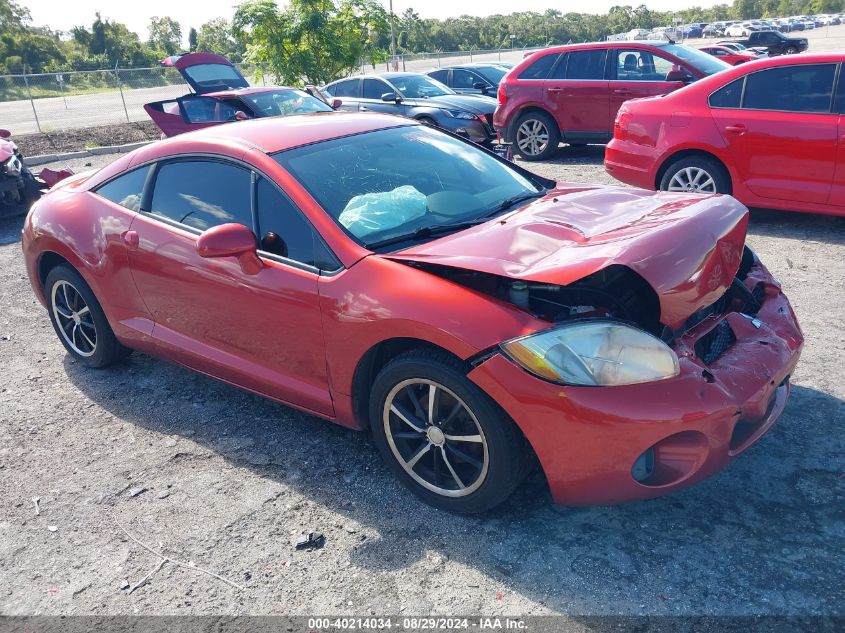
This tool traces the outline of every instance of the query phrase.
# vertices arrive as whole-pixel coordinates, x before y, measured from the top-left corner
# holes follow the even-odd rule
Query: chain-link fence
[[[8,75],[0,76],[0,127],[7,128],[17,135],[150,120],[142,106],[150,102],[176,98],[188,92],[188,87],[174,68],[159,68],[122,69],[41,74]],[[241,64],[238,69],[253,83],[263,84],[261,68]]]

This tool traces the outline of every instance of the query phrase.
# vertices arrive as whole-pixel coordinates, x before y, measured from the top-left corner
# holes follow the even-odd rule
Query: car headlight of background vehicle
[[[620,386],[662,380],[679,375],[678,357],[663,341],[644,331],[622,323],[610,321],[585,321],[578,323],[571,323],[506,342],[500,346],[507,356],[531,373],[550,381],[563,384],[587,386]]]
[[[469,120],[474,120],[477,118],[476,115],[469,112],[458,110],[442,110],[446,115],[453,118]]]

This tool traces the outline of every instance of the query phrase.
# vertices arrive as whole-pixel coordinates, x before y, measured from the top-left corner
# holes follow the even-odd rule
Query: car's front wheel
[[[119,343],[116,338],[99,303],[90,288],[80,275],[69,266],[63,264],[53,268],[47,275],[44,287],[48,305],[49,316],[58,337],[71,356],[84,365],[98,368],[107,366],[128,355],[130,350]]]
[[[788,55],[796,54],[798,53],[798,49],[794,46],[790,46],[785,49],[784,53]]]
[[[375,379],[371,393],[370,414],[373,437],[385,460],[403,483],[426,502],[438,508],[465,513],[483,512],[503,502],[524,478],[526,469],[525,441],[513,422],[491,399],[466,377],[459,363],[445,353],[431,350],[419,350],[402,354],[385,366]]]
[[[695,193],[731,193],[730,177],[724,167],[712,159],[702,156],[688,156],[675,161],[666,169],[659,186],[660,190],[678,192],[684,191]]]
[[[557,152],[560,141],[560,132],[556,123],[552,117],[544,112],[532,111],[520,116],[515,126],[514,141],[518,153],[525,159],[529,161],[545,160],[552,157]]]

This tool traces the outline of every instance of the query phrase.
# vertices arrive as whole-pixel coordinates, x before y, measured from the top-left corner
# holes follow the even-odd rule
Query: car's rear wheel
[[[714,160],[701,156],[692,156],[679,159],[668,166],[661,180],[659,188],[664,191],[703,193],[730,193],[731,189],[729,176],[724,167]]]
[[[387,463],[405,485],[426,502],[438,508],[465,513],[483,512],[503,502],[524,478],[526,469],[525,442],[515,425],[493,401],[465,376],[459,363],[446,354],[438,351],[424,350],[408,352],[396,358],[383,368],[376,378],[371,391],[370,409],[371,427],[375,441]]]
[[[71,356],[84,365],[98,368],[107,366],[127,356],[131,351],[118,342],[99,303],[90,288],[78,273],[68,265],[58,265],[48,273],[45,283],[45,295],[47,299],[49,316],[58,337]]]
[[[521,115],[515,124],[514,141],[517,152],[525,159],[531,161],[545,160],[552,157],[557,152],[560,141],[560,132],[554,119],[544,112],[532,111]]]

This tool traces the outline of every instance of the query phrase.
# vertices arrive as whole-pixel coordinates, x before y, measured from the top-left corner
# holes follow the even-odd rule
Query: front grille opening
[[[728,322],[723,320],[709,332],[696,342],[695,347],[696,355],[704,364],[708,365],[712,363],[717,359],[736,342],[736,337],[731,328]]]

